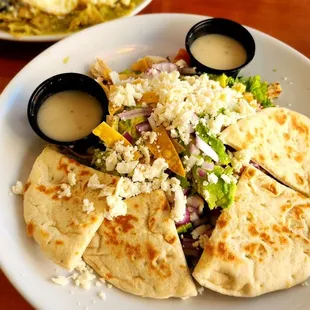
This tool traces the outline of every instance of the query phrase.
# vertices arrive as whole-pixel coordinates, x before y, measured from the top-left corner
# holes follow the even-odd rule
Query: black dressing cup
[[[254,40],[252,36],[248,30],[238,23],[227,19],[219,18],[210,18],[202,21],[196,24],[191,28],[187,34],[185,41],[186,49],[190,56],[191,62],[191,67],[196,67],[196,71],[199,73],[208,73],[213,74],[220,75],[224,73],[228,76],[236,77],[242,68],[246,66],[251,62],[254,57],[255,53],[255,44]],[[193,55],[191,51],[191,46],[195,40],[200,37],[209,34],[218,34],[226,36],[236,40],[244,47],[247,55],[246,60],[243,64],[235,68],[230,69],[226,70],[221,70],[209,67],[203,64],[196,59]]]
[[[99,142],[97,137],[91,133],[85,137],[81,139],[73,141],[57,141],[49,137],[43,133],[38,124],[38,113],[43,103],[51,96],[60,92],[73,90],[83,92],[95,98],[100,104],[102,111],[102,117],[101,122],[105,120],[108,109],[108,99],[102,87],[93,79],[85,75],[77,73],[65,73],[53,76],[41,83],[34,91],[29,100],[27,113],[29,122],[32,128],[37,135],[46,141],[50,143],[67,146],[72,146],[81,149],[88,147]]]

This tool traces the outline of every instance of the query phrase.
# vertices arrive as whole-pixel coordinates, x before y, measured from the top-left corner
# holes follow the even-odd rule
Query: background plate
[[[0,145],[1,153],[0,169],[1,173],[0,186],[1,207],[0,216],[0,257],[3,270],[20,292],[38,309],[48,309],[69,310],[83,309],[88,306],[89,310],[98,309],[106,309],[165,310],[176,308],[180,310],[194,310],[208,308],[214,310],[243,310],[247,309],[256,310],[267,309],[296,310],[309,309],[309,301],[310,287],[298,286],[286,291],[277,292],[252,299],[245,299],[228,297],[206,290],[203,295],[183,301],[174,299],[166,300],[154,300],[137,297],[124,293],[114,288],[109,290],[103,287],[107,294],[106,302],[101,300],[96,295],[102,288],[95,287],[88,292],[76,287],[63,287],[53,284],[49,279],[53,276],[66,273],[45,258],[34,241],[26,236],[21,197],[9,196],[11,186],[18,180],[25,181],[36,157],[40,152],[44,144],[32,131],[27,120],[26,110],[29,97],[38,84],[52,75],[69,71],[86,73],[96,57],[101,57],[115,70],[121,70],[139,57],[149,54],[165,56],[174,55],[180,47],[184,47],[185,35],[192,25],[207,17],[193,15],[175,14],[153,14],[122,19],[86,29],[54,45],[32,61],[14,78],[4,91],[0,99]],[[310,116],[310,60],[278,40],[250,28],[257,45],[256,59],[241,73],[245,75],[259,74],[268,81],[281,81],[283,92],[278,103],[283,106],[291,105],[291,108]],[[67,65],[62,61],[69,56]]]
[[[70,35],[72,34],[70,33],[62,34],[50,35],[30,36],[23,36],[19,37],[13,36],[7,32],[3,31],[0,30],[0,40],[2,39],[12,41],[36,42],[55,42],[60,40]],[[120,17],[120,18],[124,18],[133,16],[137,14],[144,9],[147,5],[151,3],[152,0],[145,0],[142,2],[127,16]]]

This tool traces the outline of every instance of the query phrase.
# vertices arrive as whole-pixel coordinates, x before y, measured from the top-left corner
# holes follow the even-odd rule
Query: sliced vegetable
[[[128,132],[134,140],[138,139],[140,135],[140,134],[136,128],[137,125],[145,122],[147,118],[143,117],[136,117],[136,118],[124,120],[120,120],[119,123],[118,130],[121,134],[125,134],[123,133]]]
[[[192,223],[189,223],[185,224],[181,226],[177,227],[177,230],[178,234],[181,234],[189,232],[192,230]]]
[[[191,143],[190,142],[189,149],[190,154],[197,156],[200,154],[200,150],[199,149],[195,144]]]
[[[190,57],[186,50],[181,48],[181,50],[180,48],[177,54],[173,60],[174,64],[175,63],[180,60],[184,60],[187,64],[188,66],[190,63]]]
[[[152,154],[157,158],[164,158],[168,164],[170,170],[180,176],[185,177],[185,171],[181,160],[164,126],[158,127],[153,131],[157,133],[157,138],[152,144],[147,142],[147,145]]]
[[[209,162],[204,162],[201,166],[201,168],[206,170],[211,171],[214,169],[214,164]]]
[[[219,157],[212,147],[206,143],[203,139],[198,136],[196,136],[196,145],[204,154],[208,156],[213,160],[216,162],[220,161],[219,160]]]
[[[183,220],[180,221],[175,223],[177,225],[175,226],[180,226],[186,224],[190,222],[190,213],[188,209],[186,208],[185,214]]]
[[[246,85],[246,91],[251,92],[254,96],[255,99],[265,108],[274,106],[273,102],[268,98],[268,83],[264,81],[262,81],[260,76],[254,76],[252,77],[239,79],[240,82]]]
[[[230,163],[230,159],[227,153],[224,145],[221,140],[217,139],[215,136],[211,135],[208,134],[208,129],[205,127],[200,123],[195,127],[195,130],[198,134],[201,139],[211,147],[213,151],[217,153],[219,163],[223,165],[226,165]],[[207,154],[206,154],[206,155],[210,156]]]
[[[174,63],[168,62],[161,62],[163,63],[154,64],[153,63],[152,68],[159,71],[160,72],[166,72],[171,73],[169,72],[177,71],[177,67]]]
[[[132,71],[139,71],[144,72],[149,69],[152,68],[152,65],[157,63],[166,62],[167,60],[168,59],[158,56],[146,56],[140,59],[131,66]]]
[[[123,136],[117,131],[110,127],[106,122],[103,122],[92,131],[94,135],[98,136],[104,143],[107,147],[112,147],[115,143],[119,141],[123,141],[125,146],[130,145],[130,142]]]
[[[156,127],[157,127],[153,116],[152,114],[148,119],[148,121],[153,131]]]
[[[152,112],[152,108],[151,108],[145,107],[147,108],[139,108],[123,112],[118,114],[121,120],[127,120],[139,117],[148,117],[150,116]]]
[[[140,135],[141,133],[147,131],[151,131],[152,129],[148,121],[147,121],[140,123],[135,126],[135,127],[138,133],[139,131]]]
[[[134,140],[132,136],[127,132],[126,132],[122,135],[132,144]]]
[[[222,173],[228,176],[232,175],[233,169],[232,167],[228,166],[224,168],[220,166],[215,166],[213,172],[206,172],[204,176],[200,172],[202,169],[195,166],[193,169],[193,178],[195,179],[198,193],[204,198],[208,205],[211,210],[217,207],[228,208],[233,202],[234,197],[236,189],[236,184],[233,182],[228,183],[224,181],[221,177]],[[214,174],[217,178],[216,182],[209,182],[209,174]]]

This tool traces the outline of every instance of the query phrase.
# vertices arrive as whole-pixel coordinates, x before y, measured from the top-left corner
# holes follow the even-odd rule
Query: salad
[[[201,254],[204,244],[211,234],[222,209],[229,208],[233,204],[236,188],[236,184],[244,166],[250,162],[251,154],[249,150],[235,151],[223,143],[219,137],[223,129],[239,120],[258,113],[263,109],[274,106],[273,99],[277,98],[282,90],[278,83],[267,84],[260,76],[231,78],[225,75],[217,76],[197,73],[189,64],[189,56],[185,50],[181,49],[173,59],[154,56],[147,56],[139,60],[122,72],[114,72],[99,58],[91,68],[91,74],[104,89],[109,99],[108,114],[105,121],[92,132],[101,139],[101,146],[91,151],[91,164],[94,168],[121,177],[114,193],[107,188],[107,204],[113,207],[113,216],[122,215],[126,206],[123,200],[144,193],[149,193],[160,188],[166,193],[172,208],[171,215],[175,222],[186,257],[194,266]]]

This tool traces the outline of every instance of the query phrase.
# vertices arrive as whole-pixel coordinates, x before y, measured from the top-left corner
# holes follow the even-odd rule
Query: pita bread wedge
[[[194,271],[193,275],[200,284],[219,293],[241,297],[251,297],[278,290],[286,289],[304,281],[310,276],[310,200],[299,193],[290,189],[264,174],[260,171],[250,166],[245,169],[239,181],[234,205],[229,209],[224,210],[218,220],[215,228]]]
[[[126,200],[127,208],[127,215],[118,217],[111,221],[105,219],[83,255],[83,259],[102,277],[123,291],[140,296],[161,299],[172,297],[180,297],[184,298],[197,295],[196,288],[188,269],[186,261],[176,230],[174,222],[170,218],[170,208],[164,193],[158,190],[148,194],[143,194]]]
[[[33,167],[26,185],[24,195],[24,216],[27,226],[28,235],[33,236],[36,241],[49,258],[55,262],[71,270],[76,266],[88,244],[103,221],[103,213],[106,209],[106,199],[98,196],[100,190],[95,190],[87,187],[89,179],[92,175],[97,174],[101,182],[107,185],[117,183],[116,177],[111,176],[82,165],[50,148],[48,146],[36,160]],[[83,210],[84,199],[88,199],[89,202],[94,204],[94,210],[88,213]],[[74,173],[76,180],[76,185],[72,186],[69,185],[69,172]],[[66,191],[61,188],[61,184],[66,184],[65,186],[71,195],[61,197]]]
[[[310,193],[310,119],[303,115],[284,108],[267,108],[255,115],[239,121],[234,125],[230,126],[222,132],[220,137],[223,142],[238,150],[245,149],[251,150],[253,154],[253,160],[281,182],[300,192],[309,197]]]

